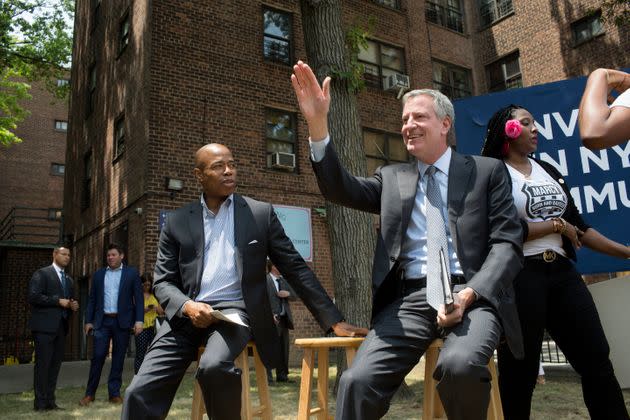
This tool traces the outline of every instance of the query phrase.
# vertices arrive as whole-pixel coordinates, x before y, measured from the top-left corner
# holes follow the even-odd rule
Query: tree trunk
[[[362,326],[369,326],[371,310],[371,261],[375,239],[375,231],[372,218],[369,214],[327,203],[327,216],[332,258],[335,300],[337,305],[346,317],[346,321]],[[344,34],[341,21],[341,6],[339,0],[300,0],[304,38],[307,54],[307,61],[320,81],[335,71],[346,71],[349,66]],[[357,107],[356,96],[348,92],[347,81],[334,77],[331,84],[331,94],[332,98],[329,116],[329,130],[343,165],[353,174],[366,175],[366,160],[363,148],[362,133]],[[343,363],[337,363],[340,368]]]

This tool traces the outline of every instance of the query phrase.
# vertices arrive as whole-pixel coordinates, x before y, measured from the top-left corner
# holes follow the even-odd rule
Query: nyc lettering
[[[626,181],[622,179],[605,183],[599,192],[591,185],[574,186],[570,191],[576,206],[581,213],[595,213],[595,203],[601,206],[607,206],[609,210],[613,211],[618,209],[620,205],[626,208],[630,208],[630,201]],[[594,151],[579,146],[580,165],[582,174],[590,174],[592,169],[596,167],[603,171],[610,171],[610,159],[614,159],[612,164],[617,165],[617,157],[622,168],[630,168],[630,141],[623,146],[615,146],[609,149]],[[554,134],[552,118],[561,131],[564,139],[573,137],[576,133],[578,109],[573,109],[567,124],[560,113],[543,114],[542,125],[537,121],[535,123],[540,134],[548,140],[554,140]],[[555,158],[544,152],[539,153],[539,158],[551,164],[564,176],[569,175],[569,169],[565,149],[558,149]]]

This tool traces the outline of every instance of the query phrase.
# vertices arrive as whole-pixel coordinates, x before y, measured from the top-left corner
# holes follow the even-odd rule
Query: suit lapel
[[[461,212],[464,200],[467,194],[472,177],[472,163],[470,158],[467,158],[453,151],[449,169],[447,202],[448,200],[448,213],[450,233],[453,240],[453,244],[456,248],[458,243],[457,238],[456,222]]]
[[[205,243],[204,232],[204,224],[203,220],[202,207],[201,203],[197,200],[190,208],[188,222],[189,234],[195,250],[197,265],[197,290],[199,290],[203,273],[204,247]]]
[[[65,295],[65,291],[63,289],[59,276],[55,268],[51,263],[49,270],[49,275],[52,282],[53,280],[53,284],[55,284],[57,288],[61,293],[62,297],[63,296]]]
[[[417,163],[414,161],[397,172],[397,179],[400,193],[402,214],[401,215],[401,225],[399,233],[400,243],[398,246],[402,246],[402,239],[407,229],[409,223],[415,200],[419,175],[417,168]]]
[[[246,202],[239,194],[233,194],[234,204],[234,229],[236,253],[236,262],[237,272],[241,277],[241,281],[246,277],[243,272],[244,267],[242,263],[242,259],[243,251],[247,245],[248,232],[254,232],[255,230],[253,225],[254,223],[251,216],[251,212],[248,207]]]

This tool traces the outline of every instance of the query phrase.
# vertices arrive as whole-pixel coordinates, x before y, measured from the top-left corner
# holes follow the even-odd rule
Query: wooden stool
[[[242,371],[241,378],[242,385],[241,402],[241,419],[251,420],[254,417],[260,417],[265,420],[272,420],[272,412],[270,395],[265,368],[259,356],[254,342],[250,341],[245,348],[235,360],[235,365]],[[201,389],[197,381],[195,381],[193,396],[191,418],[193,420],[202,420],[206,411]],[[254,359],[259,402],[259,406],[253,407],[250,396],[250,386],[249,363],[248,353],[251,348]],[[198,354],[198,362],[205,348],[200,346]]]
[[[363,337],[324,337],[320,338],[304,338],[295,340],[295,345],[304,350],[302,366],[299,403],[297,420],[308,420],[312,415],[317,414],[317,418],[321,420],[328,420],[328,387],[329,349],[337,347],[345,348],[347,363],[350,366],[356,354],[357,349],[364,340]],[[318,406],[311,408],[311,399],[312,383],[315,360],[315,352],[318,352],[317,375],[317,388]]]
[[[434,419],[444,417],[444,409],[436,389],[437,382],[433,377],[433,373],[436,367],[439,351],[443,344],[442,339],[436,339],[430,345],[425,354],[424,396],[422,419]],[[488,366],[491,376],[491,391],[487,419],[490,420],[504,420],[503,415],[496,368],[493,358],[491,356]]]

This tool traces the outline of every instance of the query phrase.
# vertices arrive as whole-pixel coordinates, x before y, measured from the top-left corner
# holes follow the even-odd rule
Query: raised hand
[[[291,77],[291,80],[298,102],[301,111],[308,124],[310,136],[312,141],[319,141],[324,139],[328,134],[327,117],[330,104],[330,77],[326,77],[321,86],[311,68],[305,62],[299,61],[293,68],[294,72]]]

